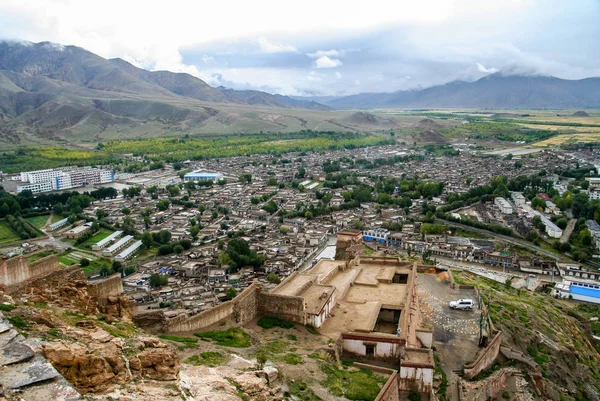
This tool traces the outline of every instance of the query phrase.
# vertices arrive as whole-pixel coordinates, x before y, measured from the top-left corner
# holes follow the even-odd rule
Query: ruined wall
[[[398,373],[395,370],[390,376],[387,381],[382,388],[375,400],[376,401],[399,401]]]
[[[17,285],[30,280],[45,276],[55,271],[60,270],[60,266],[57,257],[54,255],[50,255],[32,263],[28,263],[25,258],[21,256],[9,259],[3,258],[0,267],[0,285],[7,287]]]
[[[258,311],[260,315],[275,317],[304,325],[306,324],[306,316],[303,299],[302,297],[278,295],[276,294],[270,294],[260,293],[258,297],[258,303],[259,307]]]
[[[485,349],[480,353],[475,362],[469,365],[464,367],[464,378],[471,379],[476,376],[481,372],[488,369],[493,365],[499,354],[502,338],[502,333],[500,330],[495,336]]]
[[[91,282],[88,285],[88,291],[90,296],[94,297],[98,301],[104,300],[109,297],[116,296],[123,293],[123,287],[120,273],[115,273],[105,279]]]
[[[180,332],[186,332],[195,331],[209,326],[222,320],[232,318],[234,309],[233,301],[228,301],[203,312],[179,322],[168,322],[167,332],[171,333]]]
[[[507,380],[514,375],[520,373],[516,368],[504,368],[494,373],[486,379],[475,382],[468,382],[459,378],[458,388],[459,392],[459,397],[461,401],[487,401],[505,389]]]
[[[153,333],[160,333],[166,331],[167,325],[167,318],[162,310],[156,310],[154,311],[146,312],[133,315],[132,320],[136,326],[141,328],[146,331]]]
[[[260,285],[253,283],[232,300],[225,302],[191,317],[180,317],[167,321],[165,331],[171,333],[196,331],[210,326],[223,320],[229,319],[239,324],[244,324],[255,318],[259,310],[259,296],[262,290]]]

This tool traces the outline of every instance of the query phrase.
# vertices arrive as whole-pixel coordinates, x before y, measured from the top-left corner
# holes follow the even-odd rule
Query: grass
[[[300,401],[322,401],[322,399],[316,395],[304,381],[299,380],[290,383],[288,387],[289,387],[289,393],[295,400]]]
[[[229,347],[244,348],[251,346],[250,335],[243,330],[243,329],[236,327],[221,331],[199,332],[193,334],[203,340],[210,340],[215,342],[216,344]]]
[[[0,306],[0,311],[11,311],[15,309],[17,307],[14,305],[5,303],[1,303]]]
[[[169,335],[163,334],[158,336],[160,337],[158,338],[165,340],[187,344],[195,344],[199,341],[198,340],[197,338],[188,337],[184,337]]]
[[[374,401],[377,396],[382,386],[387,380],[384,376],[377,375],[370,371],[365,369],[357,369],[353,367],[344,367],[340,369],[334,366],[322,363],[321,368],[327,377],[323,384],[334,396],[342,396],[350,400]]]
[[[228,358],[224,355],[218,352],[203,352],[198,355],[194,355],[186,359],[184,362],[190,364],[197,366],[203,366],[214,367],[219,366],[226,362]]]
[[[112,231],[107,229],[103,227],[101,227],[99,231],[93,236],[84,242],[76,246],[86,249],[91,249],[91,246],[112,234]]]
[[[320,335],[320,331],[319,333],[318,329],[311,325],[307,325],[306,327],[305,325],[306,330],[310,333],[314,335]]]
[[[29,222],[31,224],[38,229],[39,229],[45,225],[48,219],[49,215],[39,215],[41,216],[28,217],[24,219]]]
[[[274,317],[269,317],[265,316],[258,320],[257,325],[265,329],[269,329],[274,327],[278,327],[286,329],[294,328],[294,324],[291,322]]]
[[[26,329],[28,326],[27,322],[20,317],[18,316],[14,316],[12,317],[8,317],[8,320],[15,328],[20,329]]]
[[[21,239],[10,227],[5,221],[0,221],[0,244],[9,243],[13,242],[18,241]]]
[[[46,250],[38,252],[32,254],[26,258],[27,262],[31,263],[40,259],[44,258],[44,257],[52,255],[56,253],[56,251],[52,250]]]
[[[297,354],[293,353],[289,353],[284,356],[283,359],[284,362],[291,365],[296,365],[303,364],[304,362],[301,356]]]

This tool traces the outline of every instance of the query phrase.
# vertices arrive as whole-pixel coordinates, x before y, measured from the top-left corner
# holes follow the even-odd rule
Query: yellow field
[[[563,134],[529,145],[532,147],[551,147],[563,144],[569,142],[600,142],[600,132],[595,133],[583,134]]]

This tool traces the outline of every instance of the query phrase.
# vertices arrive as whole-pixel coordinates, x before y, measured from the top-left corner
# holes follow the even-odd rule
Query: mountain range
[[[569,80],[543,76],[509,76],[498,73],[470,82],[457,81],[424,89],[389,93],[366,93],[342,97],[292,97],[252,90],[235,90],[222,87],[215,88],[198,78],[188,74],[165,71],[150,71],[139,68],[121,59],[105,59],[82,48],[51,43],[0,42],[0,142],[8,145],[97,142],[110,139],[141,138],[170,135],[239,133],[269,131],[290,132],[306,129],[343,131],[375,131],[399,125],[331,109],[408,108],[490,108],[494,109],[575,108],[600,108],[600,78]]]
[[[567,80],[549,76],[537,76],[505,75],[501,73],[494,73],[473,82],[457,81],[424,89],[389,93],[365,93],[332,99],[324,98],[314,98],[333,108],[340,109],[403,108],[480,108],[503,109],[549,109],[600,108],[600,78],[589,78],[578,80]]]

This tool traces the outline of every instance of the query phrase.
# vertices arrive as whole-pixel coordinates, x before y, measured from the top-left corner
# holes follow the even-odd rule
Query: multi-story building
[[[217,173],[203,172],[198,170],[188,173],[184,175],[184,181],[211,181],[215,182],[224,177],[222,173]]]
[[[35,193],[46,192],[53,190],[61,190],[94,184],[98,184],[114,182],[115,177],[114,170],[111,170],[86,167],[88,168],[58,169],[53,169],[23,172],[20,175],[21,180],[31,185],[17,186],[17,192],[21,192],[26,190],[30,190]]]

